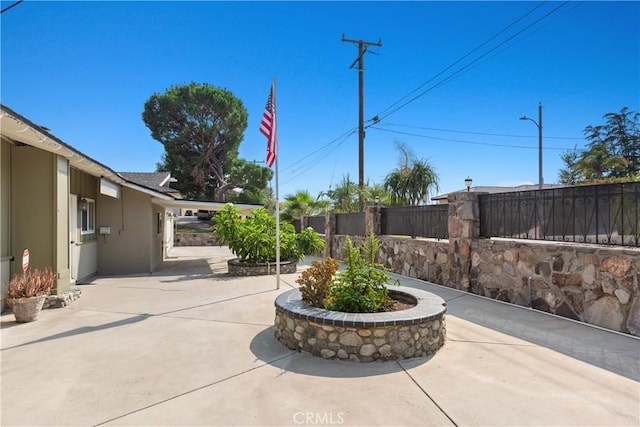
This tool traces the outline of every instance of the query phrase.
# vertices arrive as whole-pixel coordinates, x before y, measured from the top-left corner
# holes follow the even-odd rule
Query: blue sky
[[[640,2],[158,2],[37,2],[27,0],[1,15],[1,102],[33,121],[51,129],[53,134],[116,171],[154,171],[164,147],[152,139],[141,118],[144,102],[154,92],[162,93],[172,85],[203,81],[232,91],[246,106],[250,120],[239,154],[247,160],[265,161],[266,139],[257,131],[272,79],[277,78],[280,196],[306,189],[315,195],[339,183],[347,173],[355,183],[358,179],[357,133],[342,137],[358,125],[358,71],[349,68],[357,56],[357,46],[341,41],[341,36],[383,43],[365,56],[365,120],[382,117],[380,123],[367,129],[365,144],[365,179],[378,184],[399,162],[395,141],[406,143],[418,158],[428,159],[440,177],[440,193],[464,189],[464,179],[470,175],[476,185],[514,185],[538,182],[537,128],[532,122],[517,120],[524,114],[537,120],[537,103],[543,103],[544,183],[556,183],[563,150],[584,147],[583,128],[603,122],[602,115],[623,108],[640,111]],[[411,92],[391,115],[388,108]],[[402,107],[406,100],[427,91],[414,101]],[[15,2],[1,1],[3,8]]]

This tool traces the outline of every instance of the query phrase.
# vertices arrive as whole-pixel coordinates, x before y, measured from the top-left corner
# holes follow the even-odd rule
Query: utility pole
[[[367,51],[368,46],[382,46],[381,41],[375,42],[369,42],[361,40],[353,40],[345,38],[344,33],[341,41],[358,44],[358,56],[351,65],[350,70],[358,63],[359,80],[359,144],[358,148],[359,160],[359,186],[361,189],[364,185],[364,140],[365,136],[364,125],[364,59],[363,61],[364,55]]]

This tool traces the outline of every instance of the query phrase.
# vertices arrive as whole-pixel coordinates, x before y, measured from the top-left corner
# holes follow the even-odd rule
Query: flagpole
[[[259,130],[267,139],[267,151],[266,162],[268,167],[271,168],[275,160],[275,192],[276,250],[276,285],[278,290],[280,287],[280,223],[278,162],[277,123],[276,90],[276,79],[274,77],[269,95],[261,121]]]
[[[280,220],[279,197],[279,185],[278,162],[278,143],[275,148],[276,152],[275,159],[275,192],[276,204],[275,208],[276,222],[276,289],[280,289]],[[273,101],[274,109],[277,108],[276,97],[276,81],[274,77],[273,84]],[[275,130],[277,136],[277,116],[276,114],[274,125]]]

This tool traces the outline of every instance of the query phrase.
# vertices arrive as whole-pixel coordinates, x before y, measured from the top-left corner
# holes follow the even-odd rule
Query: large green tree
[[[273,171],[269,168],[263,167],[243,159],[234,159],[231,167],[228,181],[234,185],[234,188],[227,191],[225,195],[225,201],[238,203],[255,204],[264,205],[269,194],[267,190],[268,182],[273,178]]]
[[[560,171],[560,182],[566,184],[574,184],[599,181],[632,179],[640,174],[640,129],[639,125],[640,113],[630,111],[625,107],[618,113],[608,113],[604,115],[605,123],[601,125],[590,125],[584,128],[585,139],[589,142],[585,150],[573,150],[563,153],[561,158],[566,165]]]
[[[437,191],[439,187],[439,178],[433,167],[427,160],[421,159],[417,159],[410,149],[403,142],[395,141],[396,148],[400,153],[400,158],[398,167],[390,172],[386,177],[384,183],[384,187],[390,192],[392,205],[402,206],[423,204],[427,202],[428,197],[434,190]]]
[[[155,93],[146,101],[142,117],[145,124],[150,130],[153,138],[163,144],[165,151],[162,161],[158,165],[159,169],[170,171],[177,180],[175,187],[188,197],[198,200],[224,201],[224,194],[238,185],[232,181],[232,168],[238,155],[238,148],[247,125],[248,114],[241,101],[226,89],[218,88],[208,84],[191,83],[186,85],[177,85],[170,88],[163,94]]]

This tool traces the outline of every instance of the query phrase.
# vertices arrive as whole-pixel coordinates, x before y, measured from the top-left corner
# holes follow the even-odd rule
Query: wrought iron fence
[[[336,225],[336,234],[339,235],[362,236],[366,236],[365,219],[365,213],[335,213]]]
[[[383,235],[403,235],[415,237],[420,237],[444,239],[448,238],[448,205],[427,205],[423,206],[395,207],[381,208],[381,230]]]
[[[568,187],[531,191],[479,195],[480,212],[480,234],[484,237],[504,237],[631,246],[640,247],[640,183],[620,183],[614,184]]]

